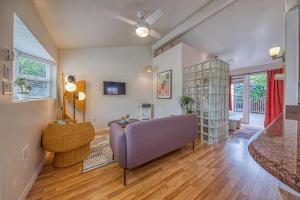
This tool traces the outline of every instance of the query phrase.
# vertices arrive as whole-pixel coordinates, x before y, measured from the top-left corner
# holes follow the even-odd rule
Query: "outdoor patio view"
[[[249,81],[249,94],[245,95],[246,97],[249,95],[249,106],[248,104],[249,112],[249,124],[253,125],[262,126],[263,126],[264,120],[265,109],[266,97],[266,84],[267,78],[266,74],[259,74],[261,75],[256,75],[250,76]],[[243,118],[243,112],[244,102],[243,98],[244,94],[244,79],[239,80],[241,81],[237,81],[232,84],[232,110],[235,113],[231,113],[237,118]]]

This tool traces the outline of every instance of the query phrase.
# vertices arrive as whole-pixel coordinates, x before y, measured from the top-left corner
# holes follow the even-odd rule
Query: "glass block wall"
[[[217,144],[227,139],[228,135],[228,112],[229,72],[229,66],[230,65],[219,59],[214,59],[209,61],[191,66],[183,68],[183,96],[192,96],[195,100],[194,108],[199,119],[199,134],[201,141],[210,144]]]

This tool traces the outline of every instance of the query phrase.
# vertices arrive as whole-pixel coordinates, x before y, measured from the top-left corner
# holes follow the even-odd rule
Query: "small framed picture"
[[[11,77],[11,73],[10,68],[8,63],[4,62],[3,65],[3,77],[7,79],[10,79]]]
[[[161,72],[157,74],[157,98],[160,99],[171,99],[172,97],[172,70],[166,70],[168,71]]]
[[[5,95],[12,95],[12,85],[10,81],[2,81],[2,94]]]

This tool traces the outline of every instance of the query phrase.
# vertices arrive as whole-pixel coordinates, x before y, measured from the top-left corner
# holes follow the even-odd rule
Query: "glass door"
[[[239,119],[243,118],[243,108],[244,102],[243,104],[244,88],[244,83],[243,79],[237,79],[239,80],[234,80],[231,86],[232,102],[232,111],[230,114],[232,119],[233,118]]]
[[[249,76],[239,76],[238,78],[234,78],[232,81],[232,106],[233,110],[230,114],[230,118],[239,119],[241,119],[241,123],[242,122],[248,125],[249,121]]]
[[[254,74],[250,76],[250,80],[249,101],[249,116],[250,114],[249,120],[249,124],[257,126],[264,126],[265,111],[266,103],[266,93],[267,77],[266,73],[263,73],[259,74]]]

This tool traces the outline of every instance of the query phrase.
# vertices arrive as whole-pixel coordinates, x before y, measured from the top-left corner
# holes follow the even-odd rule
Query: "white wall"
[[[182,110],[178,102],[180,96],[182,96],[182,68],[188,66],[195,64],[200,60],[198,55],[199,55],[197,51],[191,47],[183,43],[179,43],[179,44],[172,48],[166,51],[153,59],[153,65],[156,69],[153,75],[153,96],[154,114],[154,118],[164,117],[172,115],[177,115],[182,113]],[[162,72],[168,70],[172,70],[172,99],[157,99],[157,73]]]
[[[204,58],[203,54],[202,54],[196,50],[196,49],[189,45],[184,43],[180,43],[182,44],[182,67],[188,67],[205,61],[209,59],[209,57],[205,56]]]
[[[284,93],[284,104],[287,105],[298,105],[298,69],[299,65],[298,56],[299,56],[298,52],[299,30],[299,9],[297,8],[286,13],[285,17],[286,23],[285,32],[286,30],[285,36],[286,34],[286,64],[285,73],[286,75]]]
[[[113,48],[91,48],[85,49],[63,50],[60,51],[60,61],[61,71],[67,74],[71,74],[75,75],[77,80],[86,80],[86,93],[87,97],[86,102],[86,119],[92,121],[97,130],[106,128],[108,122],[119,118],[129,112],[133,118],[138,118],[139,104],[145,102],[152,103],[152,74],[149,74],[144,71],[144,67],[152,64],[152,56],[150,47],[115,47]],[[126,95],[116,96],[111,96],[103,95],[103,81],[109,81],[126,82]],[[67,113],[71,114],[72,110],[68,110]]]
[[[45,154],[41,147],[41,132],[48,124],[51,121],[55,118],[55,100],[45,100],[40,101],[35,101],[2,105],[0,105],[0,111],[1,115],[0,117],[1,125],[0,129],[1,135],[1,153],[3,154],[1,159],[2,175],[1,181],[2,183],[2,196],[3,200],[13,200],[18,199],[22,192],[24,191],[23,197],[25,197],[33,182],[30,182],[31,178],[36,176],[36,171],[39,170],[45,159]],[[29,158],[25,161],[22,160],[22,148],[26,146],[27,144],[29,148]]]
[[[18,199],[33,175],[39,167],[44,157],[44,153],[40,147],[41,131],[48,123],[54,119],[55,111],[55,100],[28,102],[15,104],[11,102],[11,97],[0,94],[0,165],[1,169],[0,178],[0,199],[5,200],[13,200]],[[7,48],[12,49],[13,45],[13,19],[14,11],[18,15],[34,35],[55,60],[57,57],[57,51],[55,45],[41,21],[33,5],[31,0],[0,0],[0,49]],[[29,158],[25,161],[20,160],[22,155],[21,150],[27,143],[29,146]],[[2,69],[3,60],[0,60],[0,69]],[[0,70],[0,80],[2,80],[2,70]]]

